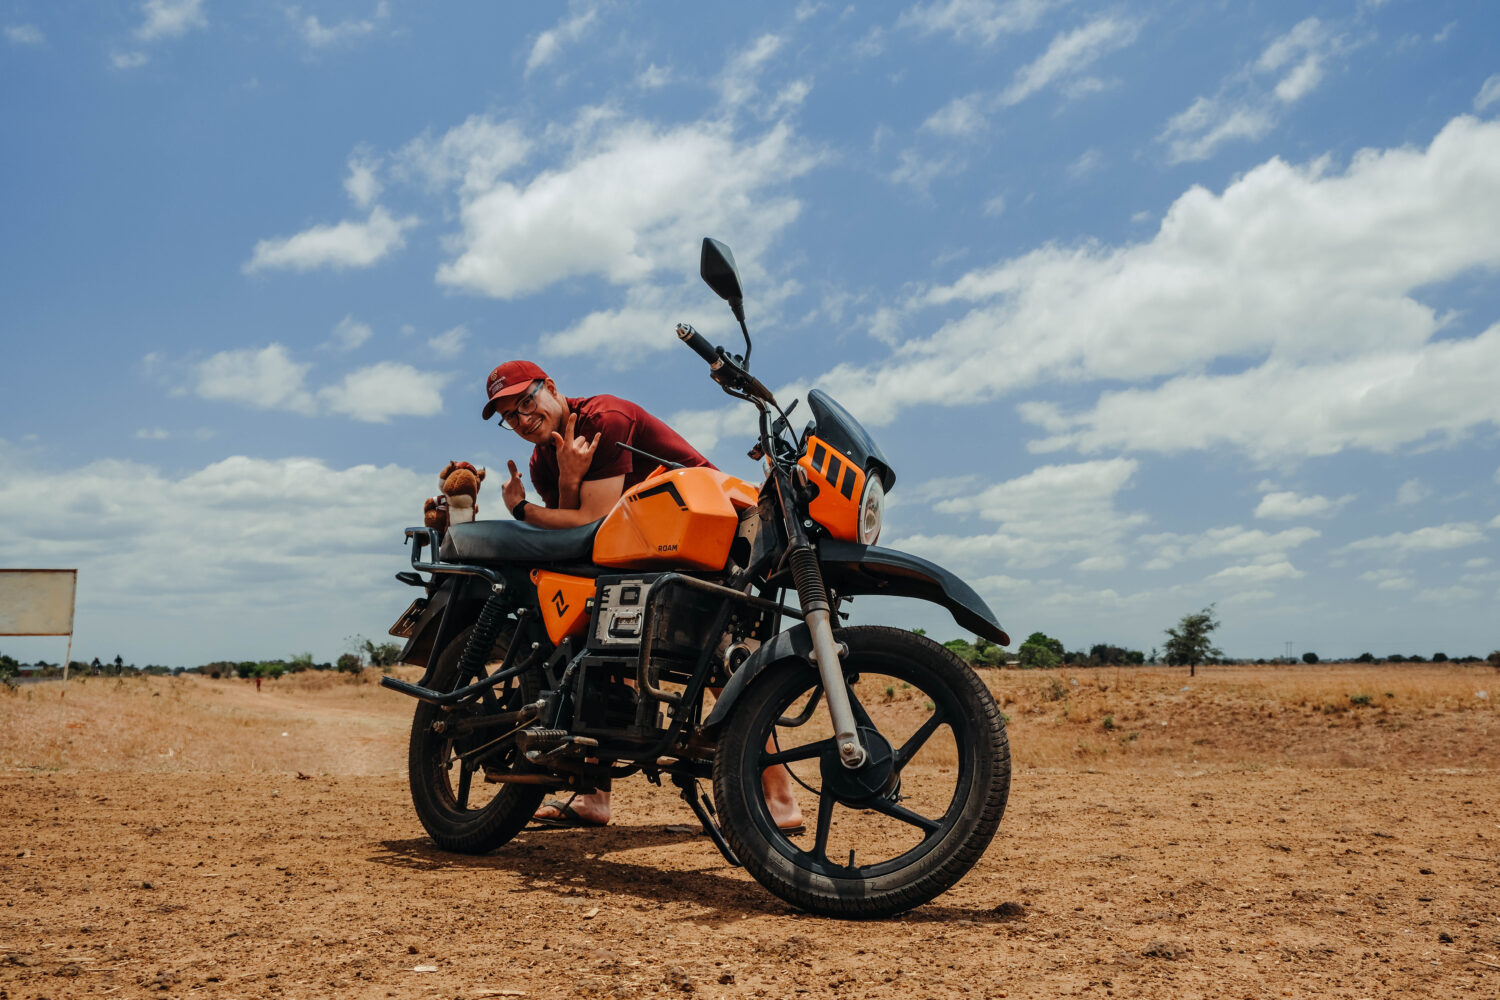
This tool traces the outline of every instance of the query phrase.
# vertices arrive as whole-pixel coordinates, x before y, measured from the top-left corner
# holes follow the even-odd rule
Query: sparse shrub
[[[1487,656],[1486,661],[1500,670],[1500,649],[1492,652]]]
[[[1371,695],[1364,693],[1350,695],[1350,703],[1357,706],[1367,706],[1371,704],[1372,700]]]
[[[1431,659],[1433,663],[1442,662],[1447,662],[1449,658],[1446,653],[1440,651],[1434,653]]]
[[[884,691],[884,697],[887,702],[894,700],[895,694],[895,689],[894,685],[887,685]]]
[[[1043,692],[1043,698],[1048,701],[1056,701],[1061,700],[1066,697],[1069,692],[1068,686],[1059,678],[1054,676],[1050,680],[1048,687]]]
[[[1033,632],[1019,648],[1018,657],[1020,667],[1024,669],[1045,669],[1058,666],[1062,660],[1064,653],[1063,643],[1040,632]]]
[[[1386,655],[1385,660],[1391,663],[1400,663],[1405,662],[1405,658],[1402,654],[1396,653]]]
[[[1108,731],[1112,731],[1116,728],[1114,716],[1111,714],[1105,716],[1101,722],[1102,728]]]
[[[339,656],[336,664],[336,668],[339,672],[348,673],[358,673],[362,668],[362,662],[359,656],[353,653],[345,653]]]
[[[1301,658],[1304,663],[1309,665],[1319,663],[1319,656],[1313,652],[1309,651],[1303,653]]]
[[[1364,652],[1358,657],[1356,662],[1365,663],[1373,663],[1375,658],[1370,652]]]

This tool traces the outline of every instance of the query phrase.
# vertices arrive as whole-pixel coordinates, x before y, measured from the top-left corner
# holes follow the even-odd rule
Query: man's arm
[[[575,527],[591,523],[605,516],[619,500],[623,493],[625,476],[620,475],[604,479],[583,481],[578,488],[579,506],[574,509],[556,509],[530,505],[525,508],[525,522],[534,526],[553,529]]]

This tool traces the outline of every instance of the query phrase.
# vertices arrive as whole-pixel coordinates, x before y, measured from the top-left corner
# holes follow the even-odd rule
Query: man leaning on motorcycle
[[[662,459],[688,467],[714,466],[675,431],[637,404],[609,395],[565,398],[545,371],[530,361],[512,360],[499,365],[488,375],[483,419],[499,414],[501,424],[534,446],[528,470],[534,489],[546,506],[530,504],[515,460],[507,461],[510,477],[502,486],[503,503],[516,519],[541,528],[562,529],[590,524],[606,516],[626,490],[646,479]],[[532,818],[553,826],[603,826],[610,820],[610,792],[606,786],[596,792],[546,800]],[[789,831],[802,828],[804,820],[792,794],[790,779],[784,768],[772,767],[761,775],[767,803],[779,828]]]

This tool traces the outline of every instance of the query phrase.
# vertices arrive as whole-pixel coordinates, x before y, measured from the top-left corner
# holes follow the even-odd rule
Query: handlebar
[[[723,363],[719,350],[712,346],[705,338],[689,325],[685,324],[679,324],[676,329],[677,334],[685,344],[712,366],[716,368]]]
[[[775,404],[773,394],[720,347],[713,346],[700,334],[687,324],[678,324],[676,333],[683,342],[709,364],[712,377],[724,387],[733,389],[768,403]]]

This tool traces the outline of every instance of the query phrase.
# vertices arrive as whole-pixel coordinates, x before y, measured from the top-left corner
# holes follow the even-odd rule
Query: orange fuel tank
[[[657,473],[626,492],[600,527],[594,541],[593,562],[599,565],[624,568],[687,568],[711,570],[724,568],[737,527],[739,511],[758,503],[758,489],[749,483],[714,469],[685,468]]]

